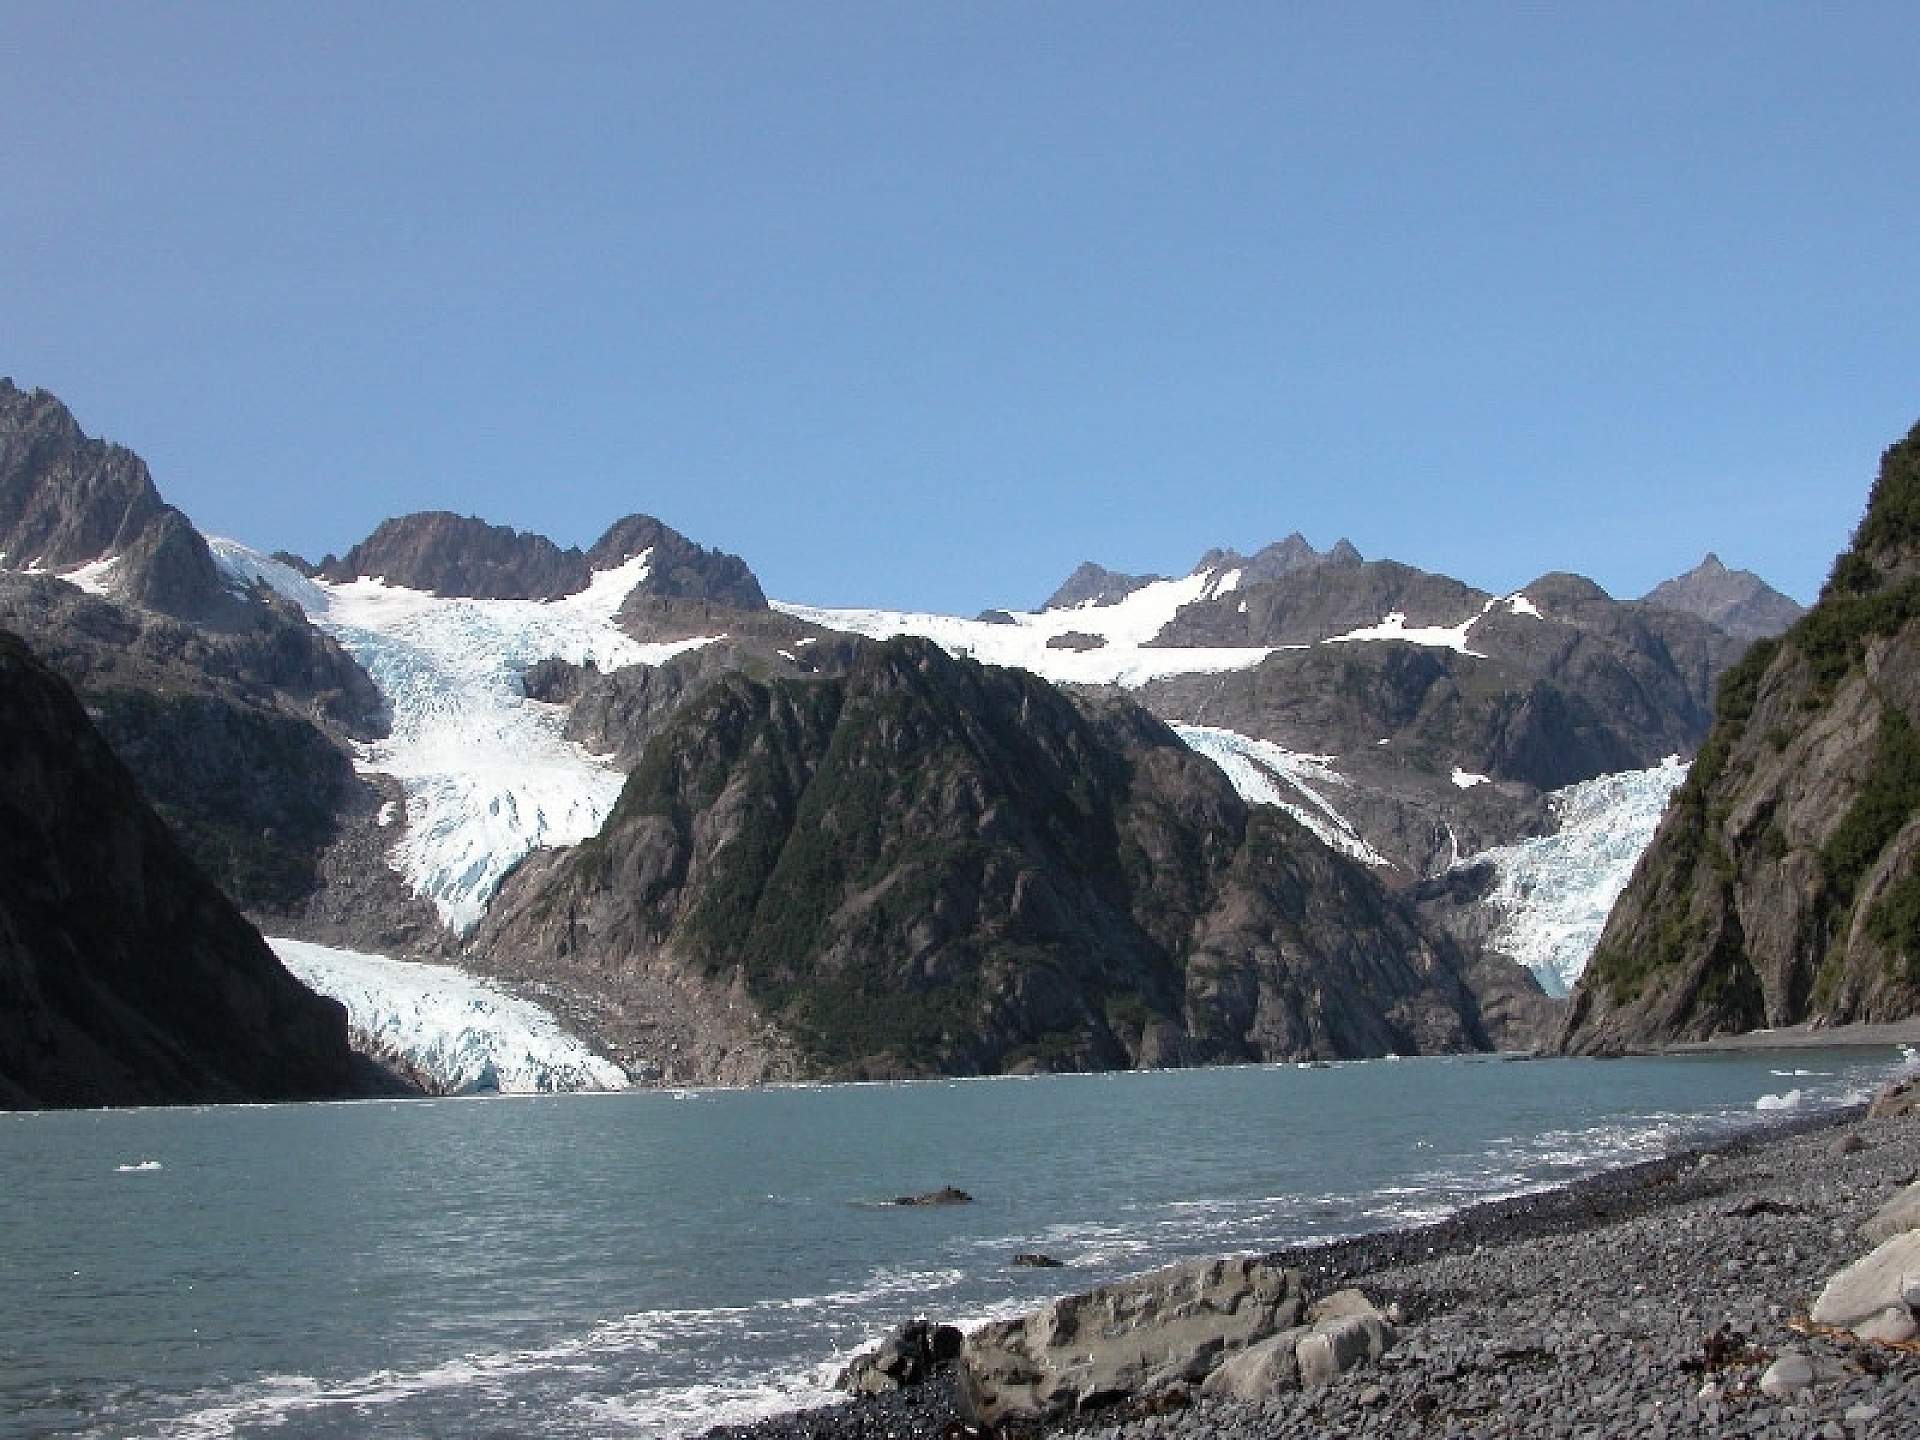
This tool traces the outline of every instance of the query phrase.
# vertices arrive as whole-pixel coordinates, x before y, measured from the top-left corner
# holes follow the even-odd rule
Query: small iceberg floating
[[[132,1163],[123,1164],[116,1167],[116,1173],[128,1174],[135,1173],[148,1173],[161,1171],[164,1167],[160,1161],[148,1159]]]
[[[1803,1092],[1796,1088],[1779,1095],[1763,1094],[1755,1102],[1755,1108],[1764,1111],[1777,1111],[1794,1109],[1800,1105],[1804,1097]]]

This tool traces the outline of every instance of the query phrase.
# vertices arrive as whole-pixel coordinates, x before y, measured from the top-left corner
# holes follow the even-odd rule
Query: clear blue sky
[[[1911,5],[1008,4],[350,5],[10,5],[0,50],[0,372],[60,393],[90,431],[128,442],[202,528],[317,556],[404,509],[455,508],[580,544],[636,509],[748,558],[776,596],[960,610],[1039,601],[1077,560],[1182,572],[1211,544],[1250,548],[1295,529],[1502,588],[1561,567],[1634,595],[1713,549],[1807,599],[1858,517],[1879,451],[1920,416],[1920,17]]]

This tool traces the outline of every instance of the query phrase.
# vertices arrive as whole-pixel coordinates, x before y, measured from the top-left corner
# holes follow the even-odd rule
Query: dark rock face
[[[1920,722],[1920,426],[1886,453],[1865,517],[1814,608],[1777,641],[1759,641],[1720,682],[1714,727],[1609,923],[1572,1002],[1562,1046],[1590,1051],[1819,1019],[1835,1022],[1896,1019],[1920,1006],[1920,742],[1914,738]]]
[[[366,1082],[348,1046],[344,1010],[295,982],[233,906],[187,858],[63,682],[12,635],[0,632],[0,992],[0,1103],[13,1107],[323,1098],[363,1093]]]
[[[1752,571],[1728,569],[1711,551],[1695,569],[1658,585],[1642,599],[1649,605],[1693,614],[1742,639],[1755,640],[1782,634],[1805,613],[1805,607],[1773,588]]]
[[[386,520],[343,558],[327,557],[317,569],[321,577],[338,582],[367,577],[444,596],[553,600],[586,589],[594,571],[613,568],[647,550],[652,552],[647,578],[636,588],[635,597],[704,601],[732,609],[765,610],[767,604],[756,579],[740,558],[700,547],[653,518],[635,514],[615,523],[589,551],[562,549],[547,538],[447,512],[423,512]]]
[[[614,1052],[682,1022],[666,1008],[697,991],[710,1012],[735,1015],[735,1034],[709,1035],[686,1075],[797,1073],[860,1076],[1098,1068],[1480,1048],[1490,1042],[1452,943],[1429,934],[1365,872],[1331,853],[1278,812],[1249,812],[1219,772],[1136,706],[1108,700],[1077,704],[1035,677],[952,659],[926,641],[864,645],[842,678],[759,682],[734,671],[680,702],[647,744],[605,829],[587,846],[531,857],[505,885],[473,947],[496,972],[600,994]]]
[[[1163,578],[1157,575],[1133,575],[1111,570],[1090,561],[1081,563],[1043,604],[1042,610],[1078,607],[1086,604],[1107,605],[1115,603],[1134,591]]]
[[[176,616],[210,619],[234,604],[205,543],[183,514],[163,502],[143,461],[130,450],[85,436],[67,408],[45,391],[24,392],[0,378],[0,552],[8,569],[59,569],[114,556],[121,560],[114,578],[116,589],[131,603]]]

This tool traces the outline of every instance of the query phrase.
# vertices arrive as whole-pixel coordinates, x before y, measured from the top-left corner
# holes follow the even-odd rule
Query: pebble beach
[[[1252,1404],[1204,1398],[1137,1403],[1059,1423],[1049,1432],[1105,1440],[1321,1436],[1552,1437],[1556,1440],[1684,1436],[1910,1440],[1920,1434],[1920,1350],[1821,1333],[1804,1319],[1828,1277],[1872,1248],[1856,1230],[1896,1189],[1920,1176],[1920,1117],[1868,1119],[1857,1109],[1774,1122],[1721,1145],[1601,1174],[1552,1191],[1475,1207],[1437,1224],[1358,1237],[1276,1256],[1302,1269],[1319,1292],[1353,1286],[1402,1317],[1394,1348],[1328,1386]],[[929,1440],[954,1432],[959,1416],[949,1375],[900,1393],[708,1432],[713,1440]],[[1765,1390],[1760,1381],[1785,1356]]]

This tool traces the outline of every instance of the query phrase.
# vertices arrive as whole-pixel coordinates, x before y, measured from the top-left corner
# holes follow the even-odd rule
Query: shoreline
[[[1804,1024],[1723,1035],[1700,1041],[1671,1042],[1649,1048],[1628,1050],[1629,1055],[1668,1056],[1733,1052],[1759,1052],[1808,1049],[1840,1049],[1886,1047],[1920,1047],[1920,1017],[1901,1021],[1821,1027]]]
[[[1054,1423],[1043,1432],[1121,1440],[1386,1434],[1567,1437],[1751,1435],[1869,1437],[1920,1434],[1920,1355],[1802,1333],[1791,1328],[1832,1272],[1871,1249],[1852,1232],[1893,1191],[1920,1173],[1920,1118],[1866,1120],[1862,1103],[1814,1114],[1765,1116],[1728,1137],[1519,1196],[1480,1202],[1437,1221],[1282,1249],[1266,1257],[1302,1269],[1316,1294],[1356,1286],[1382,1306],[1395,1301],[1408,1317],[1394,1350],[1319,1391],[1290,1393],[1258,1406],[1210,1399],[1156,1414],[1137,1404]],[[906,1391],[697,1432],[702,1440],[937,1440],[959,1414],[950,1376]],[[1765,1364],[1788,1348],[1810,1355],[1824,1383],[1782,1403],[1755,1389]],[[1704,1369],[1705,1339],[1721,1325],[1740,1332],[1752,1363]],[[1866,1148],[1837,1154],[1850,1135]],[[1720,1388],[1711,1401],[1700,1398],[1709,1380]]]

